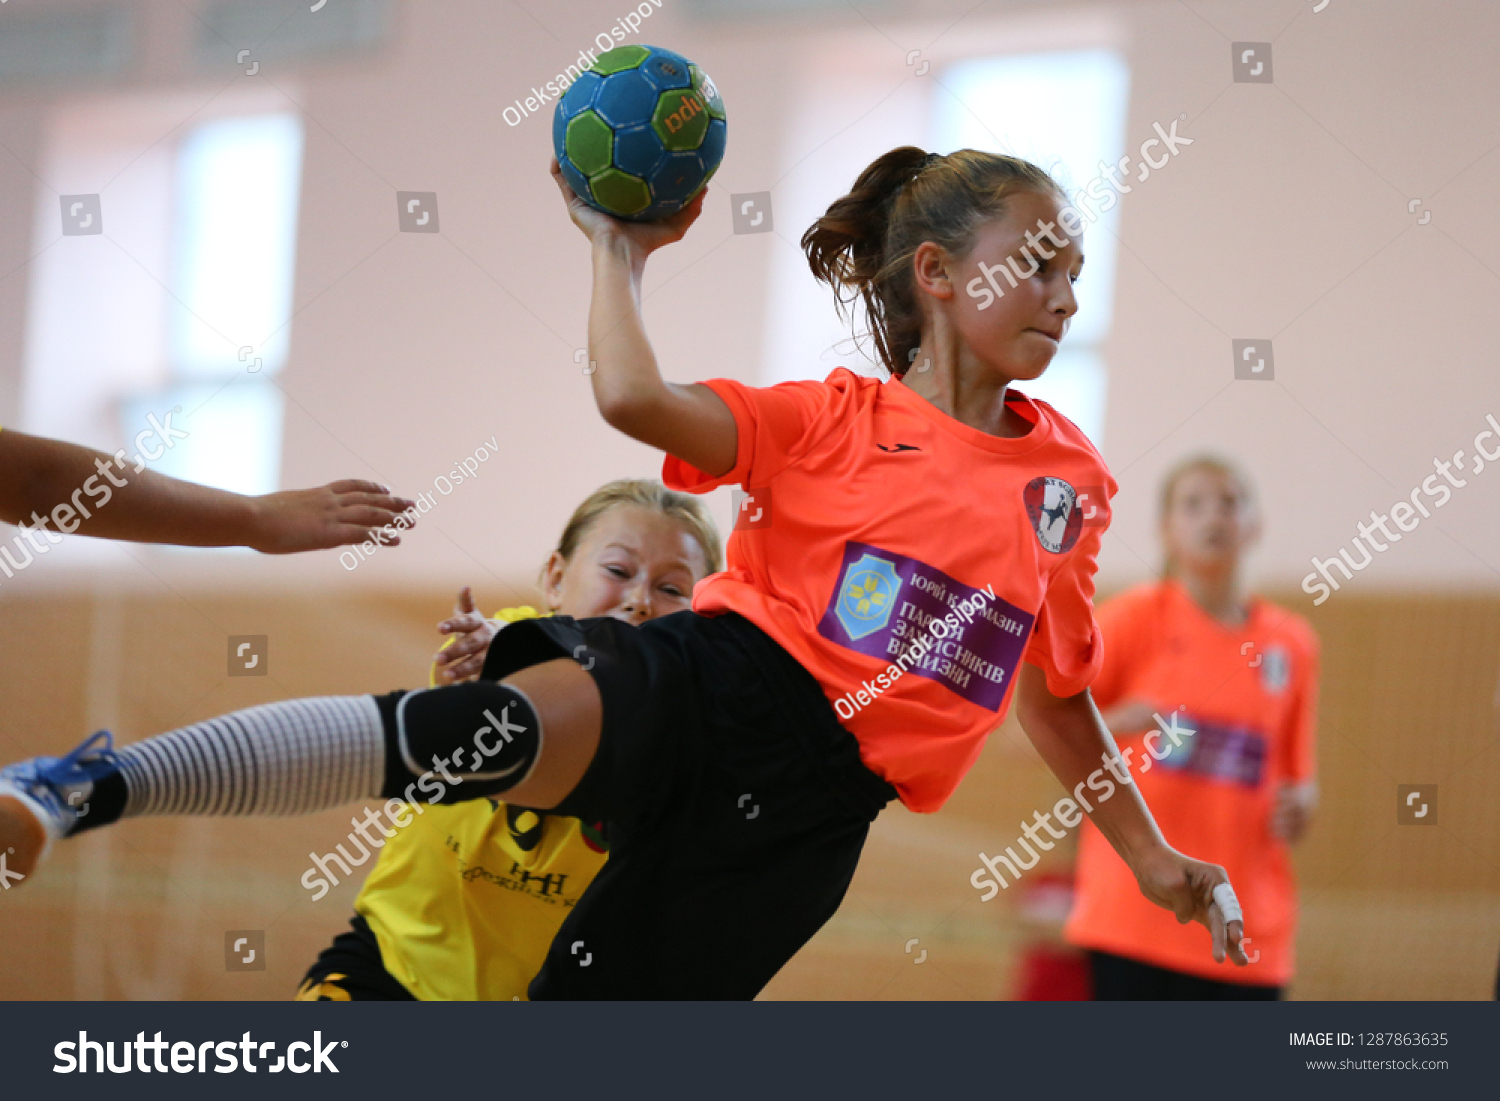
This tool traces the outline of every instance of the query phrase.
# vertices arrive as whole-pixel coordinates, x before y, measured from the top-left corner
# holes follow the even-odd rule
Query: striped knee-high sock
[[[120,818],[153,815],[291,815],[309,813],[381,795],[386,752],[380,708],[371,695],[297,699],[253,707],[201,722],[117,750],[118,772],[97,785],[89,812],[79,819],[75,831],[108,824]]]

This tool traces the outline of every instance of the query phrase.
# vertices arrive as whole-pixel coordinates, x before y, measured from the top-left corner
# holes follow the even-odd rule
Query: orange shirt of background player
[[[1226,627],[1198,608],[1178,582],[1168,581],[1133,588],[1100,607],[1098,618],[1107,649],[1104,666],[1092,689],[1101,710],[1124,700],[1145,699],[1166,719],[1176,710],[1178,727],[1194,729],[1175,749],[1167,737],[1149,739],[1161,761],[1146,753],[1147,731],[1114,731],[1121,750],[1133,745],[1132,774],[1169,844],[1226,868],[1245,913],[1249,967],[1216,966],[1203,950],[1207,932],[1195,925],[1183,925],[1142,897],[1132,874],[1090,822],[1083,823],[1078,853],[1076,901],[1064,933],[1072,943],[1217,981],[1283,986],[1294,974],[1295,890],[1288,845],[1270,834],[1270,815],[1280,783],[1308,781],[1315,772],[1314,732],[1318,675],[1318,643],[1311,628],[1302,617],[1253,597],[1247,621],[1237,629]]]

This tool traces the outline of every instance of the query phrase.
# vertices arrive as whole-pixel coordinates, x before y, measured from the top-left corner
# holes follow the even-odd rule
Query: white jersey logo
[[[1285,648],[1278,644],[1274,644],[1265,651],[1260,668],[1262,684],[1265,690],[1272,694],[1279,694],[1285,690],[1289,683],[1291,674],[1291,665],[1289,656]]]

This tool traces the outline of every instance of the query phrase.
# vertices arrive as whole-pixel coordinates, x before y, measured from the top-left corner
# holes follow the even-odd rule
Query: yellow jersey
[[[601,828],[570,818],[539,814],[487,798],[448,806],[428,806],[386,842],[354,905],[376,936],[385,968],[418,1000],[522,1000],[563,920],[608,858]],[[510,622],[539,616],[535,609],[525,606],[501,611],[495,618]]]

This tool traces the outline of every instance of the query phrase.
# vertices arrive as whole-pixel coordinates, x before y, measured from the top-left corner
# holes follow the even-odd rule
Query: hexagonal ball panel
[[[658,54],[641,66],[641,70],[659,90],[684,89],[693,86],[692,65],[684,63],[682,59]]]
[[[591,70],[602,76],[606,76],[640,66],[650,54],[649,48],[638,45],[627,45],[614,48],[601,54]]]
[[[696,65],[691,65],[692,86],[700,92],[706,103],[710,117],[722,120],[726,118],[725,110],[722,98],[713,80]]]
[[[592,176],[610,167],[612,155],[612,131],[606,122],[591,109],[583,112],[568,123],[566,133],[565,148],[569,158],[583,175]]]
[[[651,117],[660,92],[640,71],[634,70],[609,76],[594,99],[592,108],[613,127],[621,128],[642,123]]]
[[[649,125],[640,125],[616,131],[613,162],[615,166],[630,174],[648,179],[665,154],[665,150],[654,129]]]
[[[667,149],[673,151],[694,151],[700,146],[710,120],[704,101],[695,90],[672,90],[661,95],[652,118],[652,124]]]
[[[585,70],[568,86],[558,104],[569,119],[590,105],[604,79],[591,71]]]
[[[676,152],[669,154],[652,179],[652,189],[657,202],[676,202],[685,200],[700,187],[704,176],[703,166],[698,154],[693,152]]]
[[[614,168],[610,168],[590,177],[589,181],[596,201],[611,212],[624,216],[638,214],[651,204],[651,193],[645,181]]]

